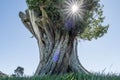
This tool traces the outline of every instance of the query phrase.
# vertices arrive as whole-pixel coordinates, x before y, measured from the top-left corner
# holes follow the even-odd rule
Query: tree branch
[[[32,33],[35,38],[36,36],[33,30],[30,20],[27,15],[29,14],[24,14],[23,12],[19,12],[19,16],[21,19],[21,20],[27,29]]]

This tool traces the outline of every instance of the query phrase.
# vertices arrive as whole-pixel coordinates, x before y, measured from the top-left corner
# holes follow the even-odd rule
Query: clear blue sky
[[[29,32],[24,26],[18,16],[19,11],[24,11],[27,7],[25,1],[26,0],[1,0],[0,9],[0,71],[3,71],[4,73],[11,74],[13,73],[17,66],[21,66],[24,67],[25,71],[25,74],[30,75],[32,75],[37,67],[39,59],[39,52],[36,40],[33,38],[29,38],[32,36]],[[120,21],[120,8],[120,0],[110,0],[112,1],[106,0],[101,0],[101,3],[104,4],[104,15],[106,16],[105,23],[106,24],[110,23],[110,27],[108,33],[103,37],[97,40],[90,41],[81,41],[78,46],[79,57],[81,61],[81,62],[86,69],[93,72],[101,72],[106,68],[105,72],[109,72],[120,73],[120,41],[120,25],[119,27]]]

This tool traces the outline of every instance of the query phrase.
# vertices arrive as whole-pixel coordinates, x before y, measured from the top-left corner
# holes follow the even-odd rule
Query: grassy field
[[[2,78],[1,76],[0,80],[120,80],[120,76],[115,75],[111,75],[107,74],[109,75],[97,74],[93,75],[79,74],[74,74],[70,73],[72,74],[67,74],[60,76],[55,75],[51,76],[37,77],[39,76],[34,77],[36,76],[30,77],[4,77]]]

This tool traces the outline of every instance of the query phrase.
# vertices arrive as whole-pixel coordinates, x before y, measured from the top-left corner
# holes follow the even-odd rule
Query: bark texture
[[[45,75],[50,74],[48,75],[55,74],[62,74],[70,72],[84,73],[88,74],[89,72],[83,67],[79,61],[77,54],[77,41],[76,37],[75,32],[71,31],[66,31],[61,29],[60,30],[58,26],[52,23],[52,22],[47,15],[42,7],[40,7],[40,9],[42,12],[42,16],[39,16],[39,14],[33,10],[29,10],[28,8],[25,12],[26,13],[20,12],[19,15],[22,21],[25,26],[32,34],[37,40],[40,53],[40,59],[38,67],[35,73],[35,75]]]

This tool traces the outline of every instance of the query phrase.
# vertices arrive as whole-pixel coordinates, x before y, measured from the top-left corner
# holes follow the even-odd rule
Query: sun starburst
[[[82,0],[66,0],[64,6],[63,10],[62,8],[63,13],[68,20],[68,18],[71,19],[71,17],[74,21],[78,19],[82,20],[84,15],[85,10],[84,7],[84,1]]]

